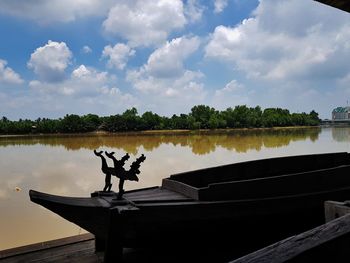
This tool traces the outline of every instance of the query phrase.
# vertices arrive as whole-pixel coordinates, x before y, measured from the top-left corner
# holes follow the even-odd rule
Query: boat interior
[[[273,195],[276,195],[280,190],[283,195],[290,194],[286,191],[288,184],[292,194],[313,191],[319,191],[326,190],[330,187],[339,187],[342,183],[349,184],[350,177],[342,177],[347,181],[338,180],[334,182],[338,185],[327,185],[330,176],[335,176],[338,169],[350,169],[350,154],[346,152],[340,152],[338,153],[331,153],[284,157],[274,158],[237,163],[193,171],[172,175],[168,178],[163,179],[162,186],[163,188],[175,191],[198,200],[210,199],[214,197],[218,199],[220,195],[226,198],[232,197],[239,198],[251,198],[254,192],[254,197],[258,196],[263,197],[268,197],[273,187]],[[303,175],[302,179],[295,180],[297,175]],[[320,174],[324,181],[318,181]],[[300,184],[301,180],[305,183]]]

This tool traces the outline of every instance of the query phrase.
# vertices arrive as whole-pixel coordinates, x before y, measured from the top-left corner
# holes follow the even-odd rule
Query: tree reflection
[[[309,140],[313,141],[317,141],[322,128],[283,128],[279,129],[241,130],[206,131],[196,132],[146,134],[139,133],[107,134],[95,134],[36,136],[10,137],[0,137],[0,147],[19,145],[35,145],[37,144],[55,147],[63,146],[66,150],[75,150],[86,149],[93,150],[102,147],[106,147],[118,149],[131,154],[136,155],[141,147],[146,151],[153,151],[162,145],[171,144],[175,146],[190,147],[193,153],[199,155],[204,155],[213,152],[219,147],[232,151],[243,153],[252,150],[260,151],[263,148],[276,148],[286,146],[295,141]],[[349,139],[349,129],[334,129],[332,132],[333,137],[337,140]]]

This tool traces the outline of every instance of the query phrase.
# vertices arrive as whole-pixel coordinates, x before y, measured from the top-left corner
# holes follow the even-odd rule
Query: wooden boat
[[[324,223],[324,200],[347,200],[350,196],[350,154],[345,152],[272,158],[231,164],[177,174],[164,179],[161,186],[141,189],[125,192],[123,200],[118,200],[116,192],[96,192],[87,198],[83,198],[56,196],[31,190],[30,197],[32,201],[45,207],[94,234],[99,244],[106,244],[106,259],[120,257],[121,247],[138,247],[157,246],[177,248],[187,248],[195,246],[211,248],[230,248],[230,259],[243,255],[274,242]]]

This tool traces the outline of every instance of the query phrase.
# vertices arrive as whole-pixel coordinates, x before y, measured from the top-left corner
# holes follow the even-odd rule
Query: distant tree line
[[[246,128],[275,127],[298,126],[314,126],[319,125],[320,121],[318,114],[313,110],[309,113],[290,113],[288,109],[274,108],[267,108],[262,110],[260,106],[252,107],[241,105],[221,111],[205,105],[197,105],[192,108],[189,114],[174,115],[170,117],[161,116],[151,111],[139,115],[136,108],[127,109],[124,113],[103,117],[93,114],[89,114],[82,116],[72,114],[68,114],[62,118],[57,119],[39,118],[35,120],[21,119],[17,121],[12,121],[3,116],[0,120],[0,134],[19,134],[42,133],[77,133],[98,131],[119,132],[129,131],[186,129],[190,130],[205,129]]]

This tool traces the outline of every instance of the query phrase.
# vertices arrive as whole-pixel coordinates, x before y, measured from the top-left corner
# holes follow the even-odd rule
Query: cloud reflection
[[[6,190],[2,189],[0,189],[0,200],[3,199],[4,199],[4,200],[8,198],[8,194]]]

